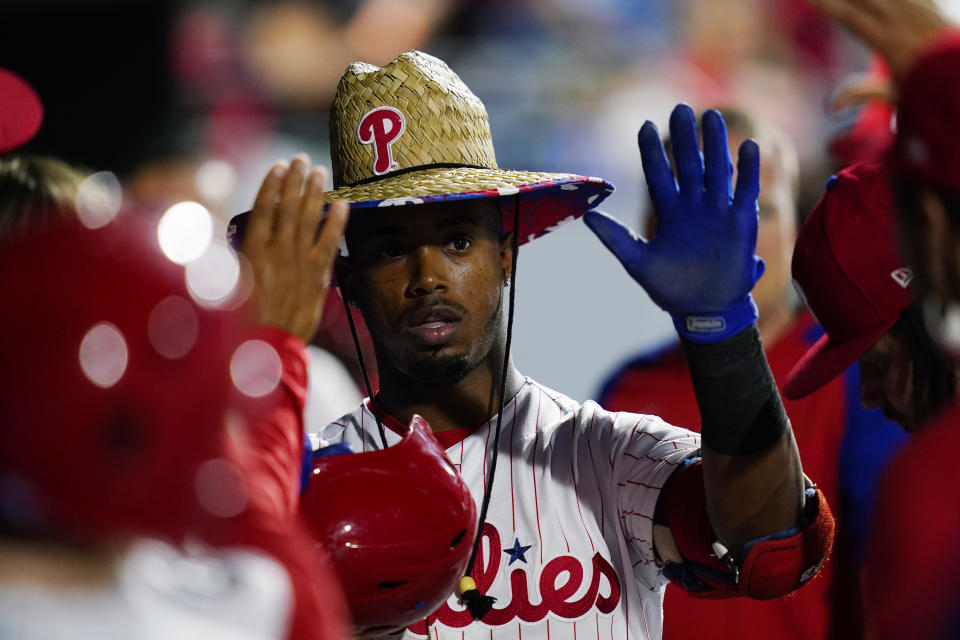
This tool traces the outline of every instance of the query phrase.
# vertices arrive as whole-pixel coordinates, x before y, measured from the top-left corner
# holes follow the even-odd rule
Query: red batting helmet
[[[186,286],[184,268],[167,259],[158,245],[157,222],[154,218],[127,216],[93,231],[73,222],[23,236],[0,247],[0,298],[5,306],[0,321],[0,521],[26,532],[72,538],[148,534],[178,538],[203,519],[216,515],[216,496],[230,491],[236,475],[222,459],[225,409],[231,386],[229,363],[240,330],[234,314],[196,304]]]
[[[316,459],[310,483],[301,498],[301,513],[317,540],[329,551],[346,594],[356,631],[359,637],[374,637],[402,629],[434,612],[454,591],[459,579],[464,575],[477,529],[476,506],[463,479],[443,452],[424,419],[415,415],[403,440],[386,450]]]

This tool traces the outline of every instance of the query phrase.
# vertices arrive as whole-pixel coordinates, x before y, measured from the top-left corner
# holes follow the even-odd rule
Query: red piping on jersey
[[[542,390],[540,390],[538,396],[538,407],[535,425],[535,438],[533,452],[533,459],[531,464],[531,468],[533,479],[535,507],[535,511],[538,533],[540,563],[543,564],[543,545],[539,514],[539,504],[536,477],[536,455],[539,438],[539,420],[542,396]]]
[[[516,531],[515,514],[514,483],[513,463],[514,459],[513,452],[513,446],[515,438],[513,433],[511,433],[509,452],[510,474],[511,501],[512,517],[512,528],[514,532]],[[516,417],[516,401],[514,398],[514,421]]]
[[[573,456],[571,456],[571,476],[573,479],[573,488],[579,516],[582,524],[590,542],[592,552],[596,552],[589,530],[587,527],[583,518],[579,498],[577,484],[577,475],[574,467]],[[572,437],[575,437],[576,432],[572,430]],[[576,412],[574,415],[574,419],[576,422]],[[577,450],[574,446],[571,450]]]

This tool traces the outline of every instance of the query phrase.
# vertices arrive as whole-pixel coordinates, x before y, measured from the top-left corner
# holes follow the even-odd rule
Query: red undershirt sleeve
[[[245,426],[235,440],[236,457],[242,473],[246,478],[251,500],[256,502],[260,510],[272,515],[288,517],[296,513],[299,499],[301,470],[304,452],[304,431],[303,412],[307,390],[308,357],[304,343],[298,338],[280,329],[258,328],[252,337],[270,345],[279,357],[281,372],[279,382],[273,391],[259,398],[243,398]]]

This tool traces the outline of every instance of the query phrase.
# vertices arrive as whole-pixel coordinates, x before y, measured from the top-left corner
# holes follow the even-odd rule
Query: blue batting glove
[[[758,223],[759,150],[754,140],[746,140],[739,149],[737,189],[731,190],[733,168],[729,154],[725,123],[718,111],[710,110],[703,114],[704,154],[700,154],[695,115],[690,107],[680,103],[671,114],[670,129],[677,174],[676,181],[654,123],[647,121],[639,132],[638,140],[645,177],[659,219],[654,239],[645,242],[617,220],[598,211],[586,212],[585,222],[660,307],[670,313],[680,337],[695,343],[716,343],[733,336],[756,321],[758,312],[749,292],[764,271],[764,262],[755,254]]]

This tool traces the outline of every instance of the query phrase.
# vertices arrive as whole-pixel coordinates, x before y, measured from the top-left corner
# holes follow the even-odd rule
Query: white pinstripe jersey
[[[698,435],[667,424],[655,416],[609,412],[592,402],[580,404],[527,378],[517,395],[505,405],[497,471],[480,553],[482,570],[476,578],[480,590],[497,598],[494,608],[481,622],[473,621],[454,596],[424,622],[410,627],[405,635],[422,638],[428,634],[438,640],[496,640],[657,639],[661,637],[663,595],[666,582],[654,561],[652,546],[652,518],[660,488],[677,465],[699,450]],[[496,418],[445,451],[459,469],[478,505],[481,501]],[[381,447],[375,419],[366,401],[358,410],[327,426],[319,435],[329,443],[348,442],[357,452]],[[387,429],[388,445],[397,442],[400,436]]]

